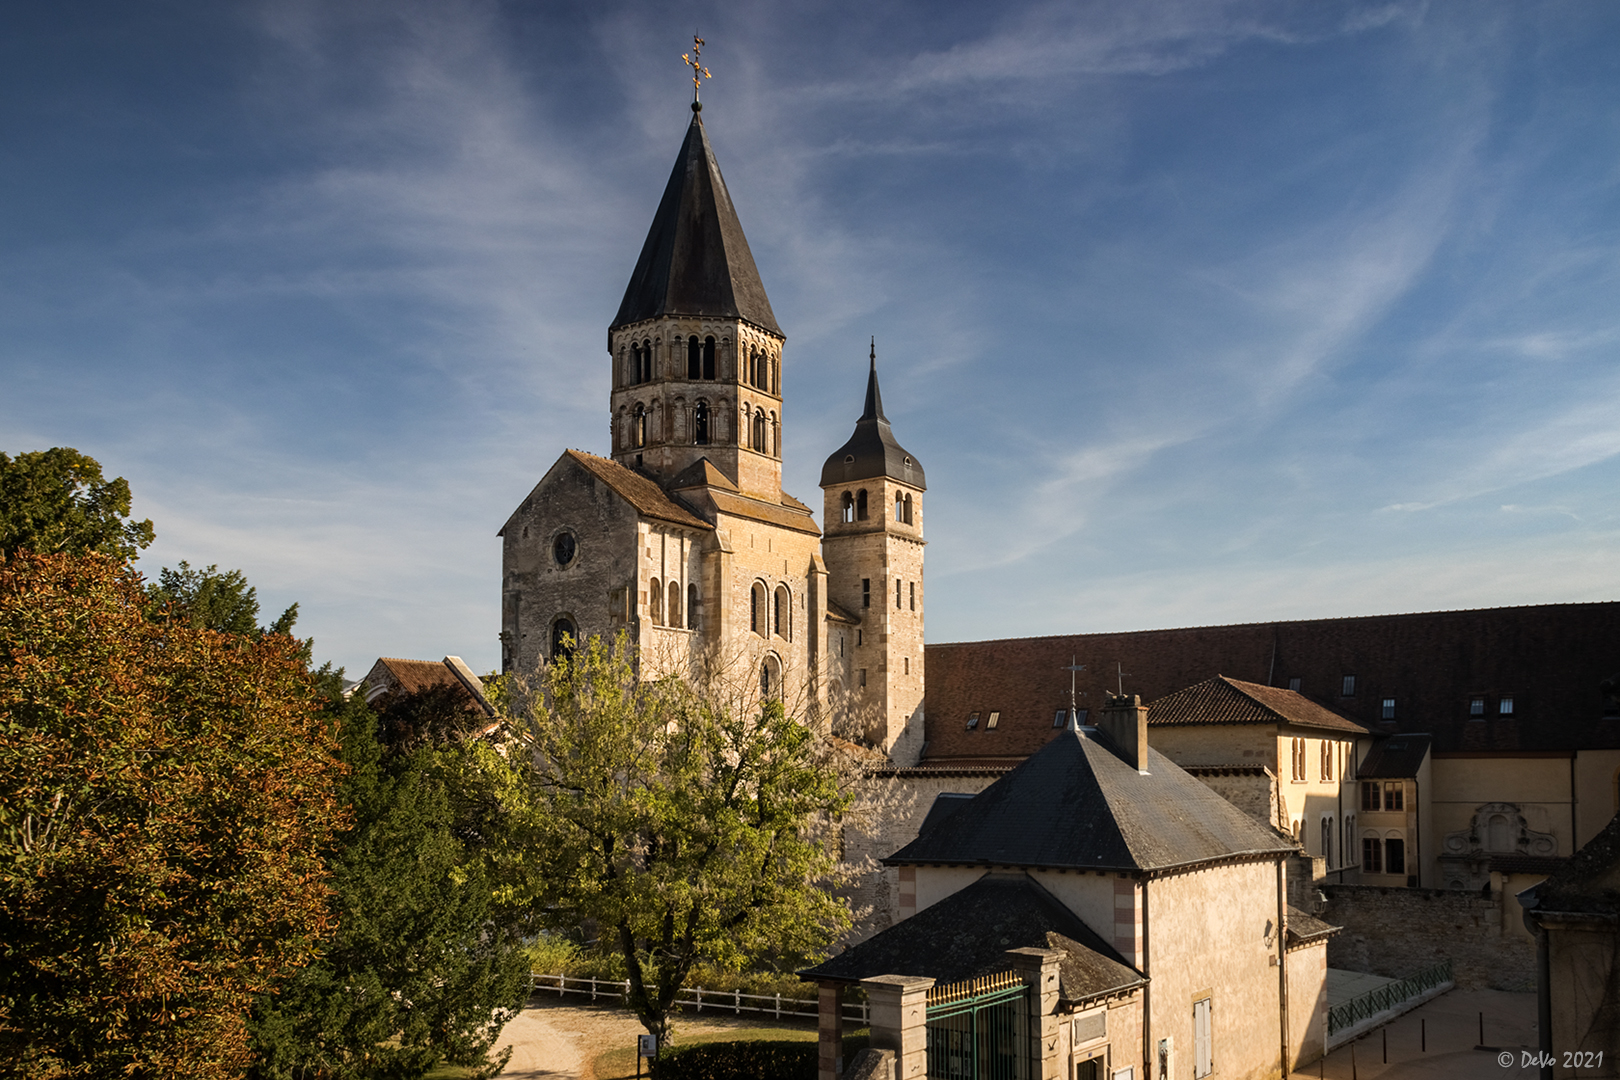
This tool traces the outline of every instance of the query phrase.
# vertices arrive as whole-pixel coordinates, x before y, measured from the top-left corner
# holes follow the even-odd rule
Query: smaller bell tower
[[[905,767],[914,764],[921,752],[924,654],[923,497],[926,487],[923,467],[895,439],[882,407],[873,340],[864,409],[849,440],[825,461],[820,482],[824,493],[823,557],[828,573],[828,598],[856,621],[854,629],[845,631],[844,656],[839,669],[848,705],[863,722],[865,738]],[[828,652],[839,655],[832,642]]]

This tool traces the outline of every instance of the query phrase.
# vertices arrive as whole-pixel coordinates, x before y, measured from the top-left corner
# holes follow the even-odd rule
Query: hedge
[[[818,1067],[818,1043],[811,1041],[772,1041],[759,1040],[706,1043],[667,1049],[651,1062],[651,1077],[655,1080],[816,1080]]]

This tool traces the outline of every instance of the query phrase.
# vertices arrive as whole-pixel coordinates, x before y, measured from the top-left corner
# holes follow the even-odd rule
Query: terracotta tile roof
[[[794,510],[807,514],[813,514],[812,508],[789,494],[783,491],[781,498],[782,505]]]
[[[1426,734],[1393,735],[1376,743],[1358,769],[1358,777],[1368,779],[1415,778],[1424,759],[1428,754],[1433,740]]]
[[[709,489],[706,493],[720,513],[766,523],[817,536],[822,535],[813,517],[807,510],[801,511],[782,504],[774,504],[746,496],[713,489]]]
[[[1069,1001],[1081,1001],[1142,986],[1148,981],[1070,910],[1027,875],[988,874],[908,918],[820,964],[798,973],[806,981],[824,980],[849,983],[884,974],[934,978],[939,986],[1010,970],[1009,949],[1024,947],[1053,948],[1065,954],[1059,962],[1060,998]]]
[[[1294,691],[1218,676],[1151,702],[1147,721],[1150,726],[1173,726],[1211,724],[1283,724],[1362,735],[1369,734],[1368,729],[1336,711],[1316,703]]]
[[[1295,846],[1248,816],[1158,752],[1149,750],[1148,774],[1142,774],[1115,754],[1100,732],[1086,729],[1065,732],[944,820],[884,861],[888,865],[943,864],[1136,871],[1167,869],[1246,856],[1283,856]]]
[[[569,448],[564,454],[589,471],[628,502],[644,516],[692,528],[709,530],[712,526],[669,497],[655,481],[612,460]]]
[[[734,492],[738,491],[736,484],[721,470],[706,457],[695,462],[679,473],[667,486],[672,491],[701,487],[712,487]]]
[[[453,687],[459,689],[467,708],[493,716],[494,709],[484,696],[482,683],[458,657],[448,657],[438,662],[383,657],[378,659],[362,682],[368,703],[377,702],[380,698],[412,694],[443,687]]]
[[[1152,701],[1221,674],[1263,686],[1285,687],[1297,677],[1303,695],[1374,730],[1430,732],[1437,752],[1620,748],[1620,693],[1602,686],[1620,667],[1611,644],[1620,638],[1620,601],[1441,612],[996,640],[925,646],[928,759],[978,757],[986,753],[1028,755],[1062,731],[1052,727],[1054,711],[1068,705],[1071,655],[1090,668],[1079,676],[1080,706],[1096,708],[1116,689],[1116,669],[1125,671],[1125,690]],[[1002,710],[998,732],[964,730],[970,711]],[[1491,703],[1487,717],[1469,719],[1469,701],[1482,694]],[[1381,702],[1386,696],[1396,699],[1396,721],[1381,723]],[[1514,713],[1504,717],[1495,711],[1499,695],[1513,695]],[[1339,695],[1345,675],[1356,675],[1355,696]]]

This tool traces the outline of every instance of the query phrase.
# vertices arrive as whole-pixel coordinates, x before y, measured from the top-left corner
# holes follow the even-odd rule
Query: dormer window
[[[1000,711],[991,711],[988,715],[984,729],[988,731],[997,729],[999,723]]]
[[[1514,713],[1514,698],[1510,695],[1504,695],[1499,700],[1498,714],[1502,716],[1512,716]]]
[[[975,730],[978,726],[980,718],[980,713],[976,711],[972,712],[966,723],[966,730]]]
[[[1478,719],[1483,719],[1485,712],[1485,700],[1483,696],[1475,696],[1470,699],[1468,712],[1471,720]]]

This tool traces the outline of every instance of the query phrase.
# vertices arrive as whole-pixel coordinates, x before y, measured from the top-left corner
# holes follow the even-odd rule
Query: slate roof
[[[1175,726],[1215,724],[1283,724],[1362,735],[1369,734],[1368,729],[1345,716],[1294,691],[1220,676],[1216,676],[1152,702],[1149,706],[1148,722],[1150,726]]]
[[[1124,762],[1095,728],[1064,732],[949,817],[949,827],[927,830],[883,862],[889,865],[926,864],[983,864],[1024,867],[1151,871],[1248,856],[1280,856],[1293,852],[1294,845],[1248,816],[1158,752],[1150,749],[1146,776]]]
[[[936,795],[923,822],[919,828],[919,834],[926,832],[951,816],[974,798],[973,793],[958,793],[944,792]]]
[[[1099,703],[1116,691],[1116,670],[1124,671],[1125,689],[1150,702],[1220,674],[1261,685],[1285,687],[1298,678],[1301,694],[1376,731],[1429,733],[1436,753],[1620,748],[1620,684],[1603,685],[1620,670],[1612,643],[1620,638],[1620,602],[1609,601],[1021,638],[925,645],[927,759],[1027,756],[1062,731],[1052,727],[1054,711],[1069,705],[1071,656],[1090,668],[1078,676],[1081,703]],[[1003,712],[997,731],[965,730],[969,713],[994,709]],[[1380,705],[1384,696],[1396,698],[1396,720],[1382,722]],[[1480,694],[1488,698],[1485,717],[1469,716],[1470,700]],[[1495,703],[1504,693],[1514,696],[1514,714],[1500,716]],[[1356,675],[1355,695],[1347,698],[1341,692],[1344,675]]]
[[[890,423],[883,412],[876,368],[874,346],[863,412],[850,439],[825,460],[820,483],[825,487],[885,476],[924,490],[926,485],[923,468],[894,438]]]
[[[1026,875],[987,874],[973,883],[823,963],[798,973],[802,979],[850,982],[887,974],[934,978],[940,986],[1011,969],[1007,950],[1023,947],[1060,949],[1060,996],[1067,1001],[1080,1001],[1145,985],[1147,980],[1058,900]]]
[[[1620,915],[1620,814],[1617,814],[1604,829],[1572,856],[1551,878],[1525,892],[1534,892],[1536,910],[1542,912],[1561,912],[1611,916]]]
[[[1432,744],[1432,737],[1426,734],[1400,734],[1378,741],[1369,752],[1357,771],[1358,779],[1391,779],[1417,777],[1419,769]]]
[[[699,114],[695,112],[611,329],[664,315],[740,318],[782,337]]]
[[[1327,923],[1291,905],[1288,904],[1287,947],[1292,948],[1327,938],[1343,929]]]

